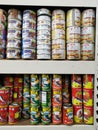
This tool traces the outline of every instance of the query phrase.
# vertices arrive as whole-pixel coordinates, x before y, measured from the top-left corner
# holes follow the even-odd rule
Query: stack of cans
[[[30,117],[30,76],[27,74],[25,74],[23,80],[23,103],[22,116],[24,119],[29,119]]]
[[[52,123],[55,124],[61,124],[62,122],[62,76],[57,74],[55,74],[53,75],[52,88],[52,107],[53,105],[52,110]]]
[[[94,98],[94,79],[93,75],[89,74],[85,74],[87,75],[83,75],[83,101],[84,115],[84,123],[90,125],[88,124],[93,124],[94,120],[93,110],[94,102],[93,104]]]
[[[41,91],[42,89],[41,94],[41,120],[42,124],[46,124],[44,125],[49,124],[51,123],[51,76],[46,74],[42,74],[41,79]]]
[[[54,10],[52,14],[52,59],[65,59],[65,12],[62,10]]]
[[[31,97],[30,102],[31,100],[30,107],[30,123],[33,124],[38,124],[40,121],[40,90],[39,92],[40,88],[40,83],[39,79],[40,81],[40,76],[35,74],[32,74],[31,77],[31,90],[30,95],[31,95],[30,99]]]
[[[7,14],[6,11],[5,11],[2,9],[0,9],[0,59],[4,59],[5,57],[5,53],[6,39],[6,30],[7,20],[6,22],[7,18]]]
[[[82,60],[94,60],[94,50],[95,36],[95,11],[92,9],[87,9],[83,11],[82,14],[82,29],[81,34],[82,32],[81,37],[81,44],[82,42],[81,47],[81,52]]]
[[[40,9],[37,11],[37,59],[51,59],[51,14],[49,10],[44,8]]]
[[[21,19],[22,21],[21,12],[18,10],[14,9],[10,9],[8,12],[8,26],[7,39],[6,54],[6,58],[9,59],[17,59],[21,58]]]
[[[30,10],[25,10],[23,13],[23,18],[22,33],[22,58],[25,59],[33,59],[31,60],[36,59],[36,13],[34,11]]]
[[[67,24],[66,22],[67,26],[66,33],[67,47],[67,59],[70,60],[79,60],[80,58],[80,28],[81,14],[79,9],[74,9],[76,8],[69,10],[68,9],[67,16]]]

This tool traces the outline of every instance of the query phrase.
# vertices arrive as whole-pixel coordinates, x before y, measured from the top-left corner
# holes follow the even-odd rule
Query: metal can
[[[80,26],[81,18],[81,13],[79,9],[73,8],[75,9],[71,9],[67,11],[67,27],[74,26]]]
[[[0,88],[0,105],[4,105],[9,104],[9,89],[7,88]]]
[[[67,59],[71,60],[75,60],[80,59],[80,43],[68,43],[67,46]]]
[[[36,40],[32,38],[25,38],[27,39],[22,39],[22,46],[23,50],[25,48],[36,48]]]
[[[35,21],[32,19],[25,19],[27,20],[23,20],[23,23],[22,28],[24,29],[29,28],[36,29],[36,19]]]
[[[16,102],[17,102],[18,98],[19,91],[19,87],[14,87],[14,88],[13,92],[14,90],[13,95],[13,101]]]
[[[50,54],[38,54],[37,57],[37,59],[42,59],[46,60],[47,58],[47,60],[51,59],[51,58]]]
[[[69,75],[66,75],[62,76],[62,79],[63,89],[69,89],[70,85],[70,76]]]
[[[61,59],[65,59],[65,49],[53,49],[52,52],[52,59],[54,60]]]
[[[21,40],[17,39],[9,39],[8,38],[6,47],[9,48],[13,48],[20,49],[21,47]]]
[[[41,120],[42,124],[47,125],[51,123],[51,108],[49,107],[42,107],[41,116]]]
[[[23,86],[24,88],[28,88],[29,90],[30,86],[30,78],[29,74],[24,74],[23,78],[24,76],[23,81]]]
[[[70,27],[67,27],[66,32],[66,37],[67,43],[73,42],[77,43],[80,42],[80,27],[74,26]]]
[[[37,31],[42,30],[46,30],[51,31],[51,29],[50,25],[46,25],[42,24],[43,25],[38,25],[37,27]]]
[[[22,37],[24,40],[27,36],[27,38],[31,38],[36,39],[36,33],[35,29],[29,28],[31,29],[23,29],[22,32]]]
[[[37,17],[37,22],[38,20],[37,24],[40,25],[51,25],[47,23],[50,23],[51,19],[49,16],[45,15],[40,15],[42,16]]]
[[[38,35],[37,36],[37,40],[42,39],[51,39],[51,36],[46,34],[40,34]]]
[[[29,93],[25,94],[23,92],[23,104],[26,103],[30,103],[30,94]]]
[[[59,20],[65,20],[65,12],[63,10],[57,9],[53,11],[52,14],[52,20],[58,19]]]
[[[4,86],[7,87],[13,87],[13,76],[9,75],[5,75],[4,78]]]
[[[6,105],[0,105],[0,125],[6,124],[7,123],[8,111],[8,106]]]
[[[87,9],[83,11],[82,14],[82,26],[95,26],[95,11],[92,9]]]
[[[8,29],[7,38],[10,39],[21,39],[21,30],[19,29]]]
[[[52,22],[52,30],[59,29],[65,30],[65,20],[54,19]]]
[[[0,30],[6,29],[4,30],[6,30],[7,23],[5,22],[7,21],[3,22],[0,21]]]
[[[73,115],[74,118],[74,122],[79,124],[83,123],[83,110],[82,106],[73,106],[74,117]]]
[[[31,106],[39,106],[40,104],[40,95],[38,91],[31,90]]]
[[[94,52],[95,48],[94,50],[94,44],[90,43],[83,43],[85,44],[81,44],[81,59],[84,60],[94,60]]]
[[[48,55],[52,54],[51,53],[51,50],[49,49],[50,50],[46,49],[48,50],[42,49],[38,50],[37,51],[37,55],[45,55],[43,54]]]
[[[55,49],[64,49],[65,47],[65,40],[59,39],[54,39],[56,40],[52,40],[52,50]]]
[[[94,43],[95,41],[95,28],[93,27],[82,27],[81,34],[81,42],[84,43],[91,42],[89,43]]]
[[[0,30],[0,39],[5,40],[6,40],[6,35],[7,37],[6,32],[6,30],[2,29],[4,30]]]
[[[9,89],[9,103],[10,105],[13,101],[13,87],[9,87],[5,86],[5,88]]]
[[[51,91],[51,82],[50,75],[42,74],[42,91]]]
[[[91,124],[95,123],[94,122],[93,107],[88,106],[84,106],[84,123],[88,125]]]
[[[39,35],[43,35],[50,36],[51,34],[49,30],[38,30],[37,33],[37,37]]]
[[[47,50],[51,49],[51,46],[47,44],[37,44],[37,49],[40,50],[40,49],[43,50]]]
[[[37,16],[42,15],[46,15],[51,16],[51,14],[50,10],[49,10],[45,8],[42,8],[37,11]]]
[[[68,125],[72,125],[73,123],[73,109],[72,104],[64,104],[63,107],[63,124]]]
[[[70,101],[70,93],[68,88],[64,89],[63,88],[62,95],[62,99],[63,103],[69,103]]]
[[[32,74],[31,77],[31,90],[38,91],[40,90],[40,76],[36,74]]]
[[[5,10],[1,9],[0,10],[0,22],[5,22],[7,19],[7,12]]]
[[[71,84],[72,88],[82,88],[82,82],[81,75],[77,74],[72,74],[71,79]]]
[[[36,21],[36,13],[32,10],[24,10],[23,13],[23,20],[27,20],[30,19]]]
[[[50,39],[40,39],[38,40],[37,41],[37,45],[43,45],[41,44],[45,45],[43,44],[50,45],[51,45],[51,43]]]
[[[62,122],[62,111],[61,107],[57,106],[53,106],[52,119],[52,123],[55,124],[61,124]]]
[[[23,87],[23,79],[22,75],[15,75],[14,78],[14,87]]]
[[[29,49],[31,48],[24,48],[22,51],[22,59],[36,59],[36,49],[31,49],[33,48]]]
[[[23,102],[23,109],[30,108],[30,103],[26,102],[27,103]]]
[[[17,29],[21,29],[21,24],[22,24],[20,20],[14,19],[9,19],[8,24],[8,28],[10,29],[14,29],[12,28]]]
[[[29,119],[30,117],[30,108],[28,107],[22,110],[22,117],[25,119]]]
[[[38,124],[40,121],[40,107],[38,106],[34,107],[34,106],[30,108],[30,123],[33,124]]]
[[[54,29],[52,32],[52,40],[57,40],[58,39],[65,40],[65,31],[61,29]]]

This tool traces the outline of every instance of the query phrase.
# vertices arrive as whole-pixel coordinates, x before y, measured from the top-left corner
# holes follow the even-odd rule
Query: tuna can
[[[77,43],[80,42],[80,27],[74,26],[70,27],[67,27],[66,32],[66,37],[67,43],[73,42]]]
[[[8,24],[8,28],[10,29],[14,29],[12,28],[17,29],[21,29],[21,21],[16,19],[9,19]]]
[[[67,27],[74,26],[80,26],[81,18],[81,13],[79,9],[71,9],[67,11],[67,23],[66,21]]]
[[[5,10],[1,9],[0,10],[0,22],[4,22],[3,23],[7,20],[7,12]]]
[[[22,110],[22,117],[25,119],[29,119],[30,117],[30,108],[29,107]]]
[[[5,48],[6,46],[6,40],[4,40],[0,38],[0,48]]]
[[[25,38],[27,39],[22,39],[22,46],[23,50],[25,48],[36,48],[36,40],[32,38]]]
[[[83,88],[89,89],[93,89],[94,87],[94,76],[91,74],[87,74],[83,75]]]
[[[73,120],[73,108],[72,104],[67,104],[65,105],[64,103],[63,108],[63,124],[68,125],[72,125],[74,123]]]
[[[81,75],[77,74],[73,74],[71,77],[71,84],[72,88],[82,88],[82,82]]]
[[[57,9],[53,11],[52,14],[52,20],[58,19],[59,20],[65,20],[65,12],[63,10]]]
[[[37,11],[37,16],[42,15],[46,15],[51,16],[51,14],[50,10],[49,10],[45,8],[42,8]]]
[[[50,55],[51,53],[50,48],[49,50],[41,49],[43,50],[39,49],[41,50],[37,50],[37,55],[41,55],[45,54],[46,55]]]
[[[38,91],[31,90],[31,106],[39,106],[40,104],[40,95]]]
[[[37,59],[40,59],[38,60],[42,59],[46,60],[50,60],[51,58],[50,53],[49,55],[47,54],[38,54],[37,57]]]
[[[81,59],[84,60],[94,60],[94,44],[90,43],[83,43],[85,44],[81,44]]]
[[[50,75],[42,74],[42,91],[51,91],[51,82]]]
[[[2,29],[4,30],[0,30],[0,39],[5,40],[6,40],[6,30]]]
[[[30,96],[29,92],[27,93],[24,94],[23,92],[23,103],[30,103]]]
[[[42,39],[51,39],[51,36],[46,34],[39,34],[41,35],[37,35],[37,40]]]
[[[65,31],[61,29],[54,29],[52,32],[52,40],[57,40],[58,39],[65,40]]]
[[[31,38],[35,39],[36,37],[36,33],[35,29],[23,29],[22,32],[22,37],[23,39],[27,38]]]
[[[80,43],[68,43],[67,46],[67,59],[71,60],[75,60],[80,59]]]
[[[52,59],[55,59],[53,60],[58,59],[65,59],[65,49],[56,49],[52,50]]]
[[[73,106],[74,118],[74,123],[80,124],[83,123],[83,110],[82,106]]]
[[[31,90],[37,91],[41,90],[40,89],[39,76],[40,75],[32,74],[31,76]]]
[[[61,124],[62,122],[62,111],[61,107],[57,106],[53,106],[52,119],[52,123],[56,125],[57,124]]]
[[[84,106],[84,123],[88,125],[90,125],[94,123],[94,118],[93,111],[93,107],[88,106]]]
[[[19,10],[15,9],[11,9],[9,10],[8,11],[8,20],[13,19],[23,20],[22,19],[21,12]]]
[[[24,10],[23,13],[23,20],[31,19],[32,20],[36,21],[36,13],[32,10]]]
[[[49,30],[38,30],[37,33],[37,35],[43,35],[50,36],[51,34]]]
[[[4,48],[0,48],[0,59],[4,59],[5,57],[5,49]]]
[[[51,26],[50,25],[46,25],[42,24],[43,25],[38,25],[37,27],[37,31],[42,30],[46,30],[51,31]]]
[[[53,23],[52,21],[52,30],[57,30],[55,29],[61,30],[65,30],[65,21],[62,22],[61,20],[61,24],[59,21],[59,23],[55,23],[55,19]]]
[[[37,19],[37,26],[47,25],[51,27],[51,22],[50,22],[50,19],[44,19],[44,16],[43,17],[42,16],[38,17],[38,19]],[[49,30],[46,30],[49,31]],[[41,17],[41,18],[40,18]],[[48,17],[47,18],[48,18]],[[41,19],[42,18],[42,19]]]
[[[65,48],[65,44],[53,44],[52,42],[52,50],[56,50],[54,49],[59,50],[59,49],[62,50]]]
[[[13,76],[9,75],[5,75],[4,78],[4,86],[7,87],[13,87]]]
[[[51,45],[51,40],[49,39],[41,39],[37,40],[37,45],[41,45],[39,44],[45,45],[43,44]]]
[[[13,48],[20,49],[21,47],[21,40],[17,39],[9,39],[8,38],[6,47],[9,48]]]
[[[34,125],[39,123],[40,121],[40,107],[38,106],[34,107],[34,106],[30,108],[30,123]]]
[[[82,27],[81,34],[81,42],[84,43],[90,42],[93,43],[95,42],[95,28],[93,27]]]
[[[22,51],[22,59],[36,59],[36,50],[34,49],[26,48],[28,49],[24,48]]]
[[[23,87],[23,79],[22,75],[15,75],[14,78],[14,87]]]
[[[39,44],[38,46],[37,44],[37,49],[40,50],[40,49],[43,50],[47,50],[51,49],[51,46],[47,44]]]
[[[23,24],[22,27],[23,29],[28,28],[36,29],[36,20],[30,19],[25,19],[27,20],[23,20]]]
[[[19,29],[8,29],[8,31],[7,38],[10,39],[21,39],[21,30]]]
[[[62,76],[60,75],[54,74],[53,76],[52,87],[53,91],[56,90],[62,90]]]
[[[0,88],[0,105],[4,105],[9,104],[9,89],[7,88]]]
[[[24,76],[23,80],[23,84],[24,88],[28,88],[29,90],[30,86],[30,78],[29,74],[24,74],[23,78]]]
[[[41,116],[41,120],[42,124],[47,125],[51,123],[51,108],[49,107],[42,107]]]
[[[8,106],[6,105],[0,105],[0,125],[6,124],[7,123],[8,111]]]
[[[12,103],[14,104],[9,105],[9,113],[8,120],[8,124],[15,124],[19,121],[20,117],[20,111],[21,113],[20,108],[20,106],[16,103]]]
[[[95,26],[95,11],[92,9],[87,9],[83,11],[82,14],[82,26]]]

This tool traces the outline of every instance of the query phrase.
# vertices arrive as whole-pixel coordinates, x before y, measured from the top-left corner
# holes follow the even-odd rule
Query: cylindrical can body
[[[7,88],[1,88],[0,91],[0,105],[4,105],[9,104],[9,89]]]
[[[2,125],[7,123],[8,111],[8,106],[7,105],[3,105],[1,106],[0,104],[0,124]]]

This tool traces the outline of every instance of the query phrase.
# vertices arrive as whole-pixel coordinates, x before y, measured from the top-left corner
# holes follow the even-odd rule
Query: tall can
[[[71,77],[71,84],[72,88],[82,88],[82,82],[81,75],[77,74],[73,74]]]
[[[51,91],[51,82],[50,75],[42,74],[42,91]]]
[[[24,75],[23,84],[24,88],[30,88],[30,76],[27,74]]]
[[[9,104],[9,89],[7,88],[0,88],[0,105],[4,105]]]
[[[2,125],[7,123],[8,111],[8,106],[6,105],[0,105],[0,124]]]
[[[40,104],[40,95],[38,91],[35,91],[31,90],[31,106],[39,106]]]
[[[39,76],[40,75],[32,74],[31,77],[31,90],[34,90],[39,91],[40,89]]]

